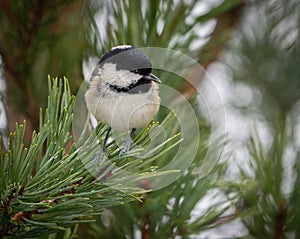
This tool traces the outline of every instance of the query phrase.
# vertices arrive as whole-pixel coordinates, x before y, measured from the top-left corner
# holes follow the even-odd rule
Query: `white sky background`
[[[8,122],[6,110],[6,83],[4,78],[3,77],[2,60],[0,55],[0,130],[2,138],[2,141],[6,149],[8,147],[8,143],[7,132]]]

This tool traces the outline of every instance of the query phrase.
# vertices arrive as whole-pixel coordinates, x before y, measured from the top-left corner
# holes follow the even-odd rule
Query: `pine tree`
[[[197,37],[194,27],[214,18],[219,20],[208,44],[201,49],[203,53],[198,48],[189,54],[199,60],[199,55],[205,53],[202,63],[207,66],[216,59],[229,38],[227,32],[237,21],[242,1],[227,1],[193,20],[197,24],[184,22],[198,2],[196,0],[188,4],[183,1],[175,2],[152,1],[148,3],[129,1],[81,5],[79,1],[36,1],[26,4],[19,2],[1,1],[1,45],[0,50],[4,67],[4,75],[8,81],[9,111],[10,122],[15,121],[14,110],[19,111],[30,123],[30,127],[26,127],[26,123],[17,124],[9,139],[8,150],[1,150],[1,237],[25,238],[32,237],[68,237],[77,235],[77,226],[95,220],[97,215],[106,210],[102,216],[107,223],[105,216],[114,210],[118,213],[125,210],[128,216],[138,214],[136,218],[132,217],[126,229],[123,224],[106,226],[120,227],[124,230],[113,230],[113,234],[117,233],[119,237],[134,236],[139,227],[143,238],[157,236],[156,225],[161,227],[161,236],[190,235],[218,223],[218,219],[228,206],[222,203],[217,207],[210,207],[204,215],[195,219],[192,224],[188,223],[194,206],[210,190],[216,186],[216,182],[227,166],[219,164],[202,177],[200,173],[207,150],[206,140],[210,135],[209,126],[203,119],[199,126],[203,133],[203,141],[194,141],[200,149],[197,153],[197,159],[193,163],[193,167],[182,172],[184,176],[164,190],[153,192],[147,192],[142,188],[120,188],[95,180],[95,176],[82,166],[82,158],[87,162],[92,162],[99,149],[98,140],[103,140],[104,126],[99,125],[93,135],[89,137],[85,144],[78,147],[72,144],[73,138],[70,132],[74,100],[67,83],[55,80],[49,83],[49,95],[47,108],[43,113],[38,111],[39,107],[45,105],[45,75],[53,72],[60,75],[66,73],[71,79],[72,88],[80,75],[80,63],[83,50],[99,55],[114,45],[127,43],[139,46],[154,46],[167,47],[185,51]],[[121,178],[130,182],[137,179],[149,178],[150,174],[159,175],[155,170],[149,170],[149,165],[132,160],[132,156],[123,159],[115,156],[109,159],[123,168],[134,171],[136,177]],[[173,135],[162,144],[166,148],[155,158],[168,158],[178,146],[178,133],[172,126],[173,118],[162,113],[159,124],[167,124]],[[116,20],[117,26],[110,22],[105,23],[107,32],[98,35],[94,14],[99,11]],[[140,144],[147,143],[148,128],[139,133]],[[110,228],[99,228],[93,222],[97,237]],[[118,155],[118,147],[114,143],[110,143],[111,155]],[[104,163],[102,174],[103,180],[111,174]],[[77,50],[69,43],[69,39],[78,39]],[[145,18],[142,14],[144,4],[148,4]],[[81,20],[79,13],[82,6],[85,21]],[[218,160],[219,154],[211,154],[211,160]],[[157,31],[161,20],[164,26],[161,32]],[[176,85],[185,92],[187,86]],[[125,207],[112,208],[125,202]],[[186,208],[181,211],[182,199]],[[176,173],[178,178],[180,172],[161,172],[163,173]],[[194,196],[185,198],[186,192]],[[90,36],[87,42],[82,36]],[[131,205],[128,201],[139,201]],[[172,205],[176,208],[172,210],[168,204]],[[170,215],[167,222],[165,214]],[[114,172],[114,176],[118,179],[118,174]],[[12,95],[15,90],[20,93]],[[58,61],[62,55],[63,61]],[[173,38],[177,34],[179,39]],[[170,190],[178,194],[173,195]]]
[[[299,29],[299,14],[300,4],[296,1],[277,1],[258,2],[250,11],[255,11],[260,18],[248,23],[245,29],[241,29],[241,36],[239,45],[232,49],[237,61],[232,65],[233,79],[237,82],[244,82],[257,94],[262,96],[260,103],[255,98],[248,107],[255,110],[244,111],[247,117],[257,118],[253,123],[253,132],[247,142],[250,159],[246,167],[241,167],[241,180],[247,182],[252,185],[252,189],[237,188],[237,192],[240,196],[237,202],[237,213],[242,213],[253,208],[256,212],[250,217],[243,218],[242,222],[248,230],[248,238],[299,238],[299,232],[299,209],[299,191],[298,187],[300,175],[299,166],[299,122],[300,76],[298,68],[299,64],[299,37],[294,35]],[[262,136],[261,132],[257,129],[262,120],[268,134],[267,138]]]
[[[99,215],[104,209],[139,199],[141,193],[146,192],[142,187],[128,187],[124,182],[128,183],[149,178],[166,173],[172,173],[171,171],[159,172],[136,172],[131,170],[132,167],[137,168],[137,164],[130,155],[115,157],[102,163],[98,166],[94,161],[100,150],[98,139],[104,140],[105,127],[100,124],[96,130],[85,141],[81,146],[76,146],[70,133],[70,129],[73,118],[74,97],[70,93],[70,89],[67,81],[55,79],[49,82],[49,91],[48,106],[44,113],[40,112],[40,127],[38,132],[33,131],[31,143],[29,147],[24,146],[25,123],[16,125],[16,130],[9,137],[9,147],[7,152],[1,150],[1,208],[0,214],[1,218],[0,233],[1,238],[29,238],[48,235],[66,231],[65,236],[70,235],[78,223],[93,221],[93,216]],[[156,156],[161,157],[176,145],[177,137],[164,141],[165,149]],[[116,159],[123,164],[122,169],[132,172],[126,176],[119,170],[113,170],[110,166]],[[113,182],[106,182],[107,178],[118,178]],[[91,172],[91,168],[96,169],[96,175]],[[148,137],[144,136],[140,141],[146,141]],[[130,158],[132,163],[123,163]],[[147,128],[141,135],[147,135]],[[110,146],[117,150],[115,143]],[[148,163],[144,163],[145,168]]]
[[[0,51],[4,76],[8,86],[8,110],[10,129],[8,149],[2,148],[0,162],[0,238],[195,238],[203,232],[230,226],[229,221],[238,221],[245,231],[244,238],[298,238],[299,232],[299,97],[299,3],[295,0],[254,1],[226,0],[213,6],[210,1],[206,2],[208,11],[199,13],[193,11],[204,2],[196,0],[186,1],[87,1],[33,1],[29,3],[3,0],[0,4]],[[82,77],[82,61],[92,56],[100,57],[107,49],[120,44],[130,44],[140,47],[160,47],[178,51],[191,57],[195,61],[183,63],[179,60],[172,66],[177,69],[192,68],[192,63],[199,63],[206,69],[224,53],[235,84],[242,83],[250,89],[254,99],[247,105],[237,109],[249,119],[253,119],[253,132],[245,143],[249,149],[242,157],[249,158],[248,164],[240,166],[239,175],[234,181],[226,177],[229,166],[226,159],[232,155],[219,154],[220,149],[230,141],[221,137],[211,141],[212,127],[199,109],[196,88],[171,73],[156,69],[163,81],[186,97],[197,117],[197,126],[188,120],[188,131],[191,136],[195,127],[201,131],[201,138],[194,141],[184,139],[174,113],[162,108],[156,119],[147,128],[139,130],[134,140],[137,146],[127,154],[119,157],[118,137],[113,137],[108,146],[108,160],[95,167],[95,163],[107,126],[100,124],[90,133],[85,113],[83,118],[78,119],[77,105],[80,95],[72,96],[79,89]],[[191,142],[190,148],[197,148],[195,155],[187,147],[177,164],[185,166],[187,158],[194,157],[192,164],[180,170],[163,170],[165,165],[171,161],[183,142]],[[88,134],[74,135],[74,115],[82,124],[82,130],[87,130]],[[215,25],[206,36],[199,36],[198,28],[214,21]],[[213,198],[220,195],[223,199],[209,204],[197,211],[208,197]],[[53,79],[47,81],[47,74],[69,77],[70,81]],[[261,136],[258,127],[262,123],[268,132],[268,139]],[[203,81],[203,74],[191,78],[197,85]],[[257,21],[249,22],[246,17],[251,10]],[[163,180],[171,177],[177,179],[165,185]],[[163,62],[163,57],[157,56],[157,61]],[[165,131],[161,141],[161,128]],[[142,153],[148,157],[139,158]]]

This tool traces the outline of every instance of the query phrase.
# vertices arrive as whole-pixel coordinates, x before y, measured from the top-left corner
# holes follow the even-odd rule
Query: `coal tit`
[[[160,103],[160,98],[158,92],[158,84],[161,80],[152,73],[152,65],[150,59],[139,49],[133,46],[127,45],[122,45],[113,48],[104,54],[95,68],[93,72],[85,95],[85,99],[89,112],[99,121],[109,126],[103,145],[103,152],[106,152],[106,144],[111,128],[118,130],[127,131],[131,133],[126,140],[121,153],[127,152],[130,148],[131,140],[135,129],[145,127],[158,112]]]

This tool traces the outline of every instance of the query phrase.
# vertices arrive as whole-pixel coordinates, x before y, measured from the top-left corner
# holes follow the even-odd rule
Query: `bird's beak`
[[[142,77],[150,81],[153,81],[157,83],[161,83],[161,81],[158,77],[151,73],[149,75]]]

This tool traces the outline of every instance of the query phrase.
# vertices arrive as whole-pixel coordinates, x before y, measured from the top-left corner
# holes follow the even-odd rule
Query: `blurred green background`
[[[108,210],[92,224],[81,225],[75,234],[81,238],[197,238],[197,235],[205,235],[209,238],[222,238],[215,234],[219,229],[226,234],[236,224],[226,224],[233,221],[238,223],[236,234],[232,233],[230,237],[253,238],[300,238],[300,206],[300,166],[300,118],[299,114],[300,84],[300,52],[299,48],[300,20],[300,3],[296,0],[243,1],[239,0],[210,1],[200,0],[172,0],[168,1],[156,0],[116,0],[108,1],[56,0],[51,1],[39,0],[26,1],[16,0],[0,0],[0,49],[3,90],[1,94],[6,106],[8,126],[2,128],[3,136],[13,130],[16,122],[21,122],[26,118],[28,127],[26,139],[29,145],[31,132],[39,126],[39,109],[46,106],[47,98],[47,76],[57,77],[66,76],[69,80],[72,91],[76,93],[84,79],[89,73],[83,74],[83,69],[93,64],[104,52],[117,45],[130,44],[140,47],[161,47],[179,51],[190,56],[209,71],[219,71],[215,64],[222,64],[219,80],[215,82],[220,89],[228,117],[227,125],[239,124],[234,118],[239,118],[244,124],[238,130],[241,135],[246,135],[241,143],[245,148],[245,152],[234,154],[238,149],[232,146],[230,136],[227,141],[228,148],[221,164],[204,179],[191,171],[182,180],[162,191],[151,193],[143,203],[136,203]],[[225,201],[210,206],[206,213],[194,216],[196,204],[217,188]],[[169,83],[189,98],[196,94],[195,88],[185,82]],[[233,180],[227,159],[232,159],[237,171]],[[196,84],[205,84],[203,75],[195,79]],[[181,186],[188,181],[194,182],[189,188]],[[1,115],[6,113],[2,108]],[[219,127],[226,127],[220,123]]]

